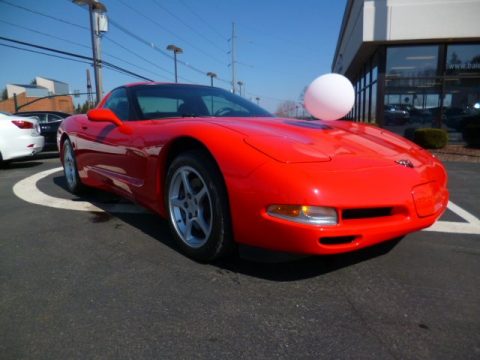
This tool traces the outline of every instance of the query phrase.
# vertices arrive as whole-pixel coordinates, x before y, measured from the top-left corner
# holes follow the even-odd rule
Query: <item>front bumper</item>
[[[310,254],[334,254],[353,251],[399,237],[430,226],[441,216],[447,207],[449,195],[446,186],[446,174],[442,165],[436,161],[426,166],[414,170],[397,166],[375,169],[358,169],[354,171],[342,171],[317,165],[303,165],[289,167],[290,171],[285,171],[286,167],[268,166],[256,172],[247,185],[243,182],[230,182],[229,187],[233,186],[237,188],[233,193],[229,191],[235,238],[237,242],[279,251]],[[272,204],[290,204],[335,207],[338,212],[338,225],[328,226],[302,224],[268,215],[265,208]]]

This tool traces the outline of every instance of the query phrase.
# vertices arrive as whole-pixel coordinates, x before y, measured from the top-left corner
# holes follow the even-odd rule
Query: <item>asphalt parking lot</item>
[[[422,231],[376,247],[345,255],[328,257],[299,257],[242,247],[240,257],[208,265],[195,263],[176,251],[165,221],[111,195],[93,191],[83,198],[74,197],[65,190],[62,171],[52,171],[38,177],[37,182],[22,183],[24,197],[46,202],[40,205],[23,200],[12,190],[21,180],[60,166],[58,158],[46,156],[33,160],[13,163],[0,171],[0,355],[2,359],[132,358],[183,359],[187,358],[246,359],[296,358],[329,359],[479,359],[480,355],[480,224],[480,163],[446,163],[450,178],[451,201],[465,212],[447,211],[437,231]],[[97,208],[110,210],[98,213],[84,201],[94,201]],[[83,207],[83,211],[68,209],[66,204]]]

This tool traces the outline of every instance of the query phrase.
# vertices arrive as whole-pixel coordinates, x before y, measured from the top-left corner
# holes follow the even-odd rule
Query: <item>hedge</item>
[[[448,139],[448,134],[446,130],[435,128],[423,128],[421,129],[415,129],[413,136],[413,141],[420,146],[427,149],[439,149],[443,148],[447,145]]]

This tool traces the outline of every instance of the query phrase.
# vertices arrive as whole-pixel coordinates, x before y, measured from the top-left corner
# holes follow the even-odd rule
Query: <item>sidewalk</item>
[[[463,145],[448,145],[442,149],[432,150],[428,150],[433,154],[438,157],[442,161],[467,162],[480,163],[480,149],[471,148],[467,148]]]

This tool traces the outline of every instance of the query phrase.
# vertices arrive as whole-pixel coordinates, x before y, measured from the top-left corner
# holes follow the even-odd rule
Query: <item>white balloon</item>
[[[317,78],[311,83],[306,91],[304,98],[304,104],[309,113],[318,119],[327,120],[336,120],[341,118],[348,114],[354,105],[355,95],[353,86],[349,79],[342,75],[334,73],[330,73],[321,76]]]

